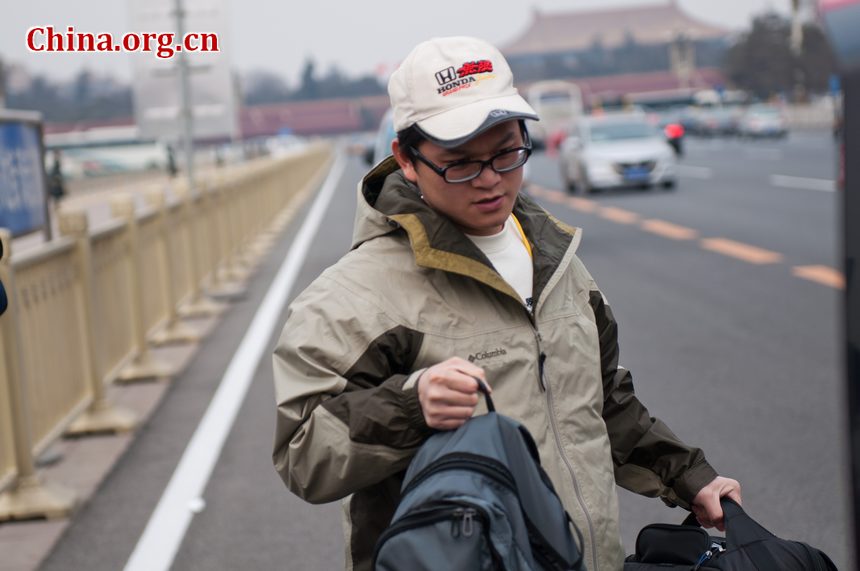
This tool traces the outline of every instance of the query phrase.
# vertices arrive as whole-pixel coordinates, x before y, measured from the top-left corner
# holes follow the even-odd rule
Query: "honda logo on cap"
[[[439,85],[444,85],[453,81],[457,78],[457,74],[455,69],[453,66],[440,71],[435,74],[436,79]]]

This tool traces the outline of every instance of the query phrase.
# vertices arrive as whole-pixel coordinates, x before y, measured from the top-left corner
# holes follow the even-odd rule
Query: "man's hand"
[[[472,415],[479,400],[478,385],[474,377],[480,378],[486,385],[485,374],[483,369],[459,357],[452,357],[429,368],[422,374],[417,383],[418,396],[427,426],[440,430],[453,430],[465,423]]]
[[[727,496],[740,505],[742,501],[740,484],[735,480],[722,477],[718,477],[699,491],[693,500],[691,507],[694,514],[701,525],[706,528],[716,527],[720,531],[725,531],[722,508],[720,504],[720,498]]]

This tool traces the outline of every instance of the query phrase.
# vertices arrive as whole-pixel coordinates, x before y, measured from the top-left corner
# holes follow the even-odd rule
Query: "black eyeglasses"
[[[440,167],[428,159],[414,147],[409,147],[414,157],[422,162],[449,183],[463,183],[474,179],[480,176],[484,168],[488,166],[497,173],[501,174],[513,171],[523,166],[527,161],[532,151],[530,142],[524,132],[525,145],[504,150],[483,161],[479,160],[463,160],[452,163],[444,167]]]

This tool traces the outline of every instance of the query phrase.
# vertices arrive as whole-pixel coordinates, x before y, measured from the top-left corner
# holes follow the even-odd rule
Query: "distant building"
[[[722,79],[717,71],[729,43],[730,30],[697,19],[684,12],[675,0],[656,4],[582,11],[550,12],[533,11],[531,24],[522,34],[501,48],[520,84],[547,79],[570,79],[625,75],[629,77],[649,78],[641,89],[634,83],[630,90],[710,87]]]

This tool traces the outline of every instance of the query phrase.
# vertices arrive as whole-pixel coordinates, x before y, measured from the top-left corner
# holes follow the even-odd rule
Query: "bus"
[[[530,125],[529,132],[536,149],[557,144],[567,131],[574,120],[583,114],[583,102],[581,90],[575,83],[558,80],[548,80],[534,83],[529,86],[526,92],[526,98],[539,116],[540,121]]]

